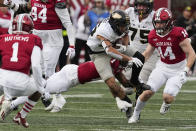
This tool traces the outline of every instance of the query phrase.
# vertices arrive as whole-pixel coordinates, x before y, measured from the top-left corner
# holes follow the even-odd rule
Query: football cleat
[[[2,107],[0,112],[2,120],[6,120],[4,119],[11,113],[12,109],[10,108],[11,106],[11,101],[5,100],[4,100],[2,104]]]
[[[128,123],[132,123],[130,124],[134,123],[138,123],[139,121],[139,116],[135,115],[133,115],[130,119],[129,117]]]
[[[166,104],[164,101],[160,109],[160,114],[164,115],[165,114],[168,112],[171,105],[172,104]]]
[[[61,108],[57,106],[54,106],[52,110],[49,112],[54,113],[61,111]]]
[[[143,92],[143,91],[148,90],[152,89],[151,88],[150,86],[144,83],[139,83],[141,84],[136,85],[136,101],[137,99]]]
[[[23,127],[28,128],[29,126],[30,125],[26,122],[25,118],[22,118],[20,112],[18,112],[18,113],[13,119],[13,121],[19,125],[21,124]]]
[[[49,111],[53,109],[54,105],[53,101],[49,106],[44,109],[47,111]]]
[[[128,119],[132,116],[133,110],[133,108],[132,107],[128,107],[128,108],[126,112],[126,116]]]
[[[41,100],[45,107],[48,107],[51,103],[51,101],[50,100],[46,100],[42,97],[41,96]]]

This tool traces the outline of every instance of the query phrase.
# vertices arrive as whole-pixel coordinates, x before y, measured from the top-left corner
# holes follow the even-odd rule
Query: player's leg
[[[27,119],[25,119],[27,115],[33,108],[34,107],[41,96],[42,95],[38,92],[36,92],[34,93],[28,97],[28,98],[23,107],[21,111],[17,113],[17,114],[13,119],[13,121],[19,125],[20,125],[20,124],[26,128],[30,126],[29,125],[26,120]]]
[[[29,125],[26,120],[27,119],[25,119],[29,112],[31,111],[38,101],[40,99],[41,95],[37,90],[37,88],[35,84],[35,82],[33,78],[31,78],[29,84],[23,92],[19,92],[21,93],[16,95],[19,96],[28,96],[28,98],[24,104],[24,105],[20,112],[18,112],[16,116],[13,119],[14,122],[18,124],[20,124],[26,128],[29,126]]]
[[[97,71],[102,79],[103,80],[104,80],[107,85],[110,89],[110,90],[113,95],[113,96],[118,97],[122,100],[123,100],[131,104],[132,104],[131,100],[125,95],[125,93],[121,87],[115,82],[115,78],[112,72],[112,69],[110,64],[111,58],[112,57],[110,57],[104,53],[102,54],[97,55],[95,54],[91,55],[91,57],[95,65]],[[127,109],[126,112],[126,116],[129,117],[130,117],[131,113],[132,113],[132,109]],[[130,108],[132,108],[131,106]]]
[[[134,123],[138,122],[140,113],[141,111],[144,107],[148,99],[150,99],[153,94],[158,91],[161,87],[166,81],[166,79],[163,73],[165,73],[160,70],[161,69],[156,68],[151,74],[147,83],[147,84],[151,86],[151,89],[149,90],[144,91],[139,97],[137,101],[136,106],[134,110],[134,112],[131,118],[129,119],[128,123]]]
[[[63,106],[66,102],[63,96],[60,94],[59,93],[67,91],[70,88],[79,84],[78,77],[78,66],[73,64],[69,64],[69,65],[64,66],[61,70],[53,75],[47,80],[46,91],[52,93],[50,94],[55,94],[55,97],[53,98],[52,103],[48,108],[45,109],[49,110],[53,110],[50,112],[58,112],[59,109],[62,109]],[[58,95],[57,97],[56,95],[57,93]],[[55,109],[52,109],[53,108]]]
[[[171,104],[175,99],[175,98],[179,92],[182,86],[182,85],[179,80],[179,76],[176,76],[169,78],[165,86],[163,93],[163,103],[160,109],[160,114],[164,115],[165,114],[169,111]]]

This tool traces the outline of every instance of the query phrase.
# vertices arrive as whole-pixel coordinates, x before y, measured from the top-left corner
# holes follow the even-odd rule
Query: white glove
[[[116,97],[116,100],[117,106],[122,112],[126,112],[129,107],[132,107],[132,104],[129,103],[120,99],[119,97]]]
[[[19,7],[19,4],[16,4],[11,1],[13,0],[4,0],[3,4],[12,9],[15,11],[17,11]]]
[[[75,50],[73,46],[70,46],[67,50],[66,55],[69,55],[69,58],[72,59],[75,55]]]
[[[126,51],[126,46],[121,44],[116,44],[116,48],[115,48],[118,52],[122,53]]]
[[[133,66],[133,62],[137,67],[139,67],[143,66],[143,63],[137,58],[132,57],[132,60],[128,61],[128,66],[131,67]]]
[[[52,97],[51,96],[49,92],[45,92],[42,94],[42,98],[45,100],[48,100]]]
[[[184,71],[179,74],[181,84],[183,84],[187,82],[187,78],[189,69],[188,67],[185,67]]]

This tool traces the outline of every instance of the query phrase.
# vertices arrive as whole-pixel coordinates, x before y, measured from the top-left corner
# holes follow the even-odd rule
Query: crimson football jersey
[[[55,11],[55,5],[59,3],[65,3],[65,0],[48,0],[48,2],[43,2],[40,0],[31,0],[31,7],[32,7],[31,11],[31,15],[33,18],[34,24],[34,28],[38,30],[49,30],[58,29],[62,29],[62,24],[58,16]]]
[[[19,34],[21,35],[13,34],[6,34],[0,36],[0,54],[2,57],[2,63],[1,68],[4,69],[8,70],[21,72],[27,74],[29,74],[31,63],[31,57],[32,51],[35,45],[41,48],[42,50],[42,45],[41,40],[39,37],[32,34]]]
[[[153,47],[157,48],[158,51],[160,55],[161,61],[167,64],[174,64],[178,63],[182,61],[186,58],[186,54],[183,51],[179,45],[179,43],[188,38],[188,34],[184,28],[180,27],[173,27],[172,29],[167,35],[163,36],[157,35],[156,31],[154,30],[151,31],[148,36],[148,41]]]
[[[100,77],[93,62],[86,62],[81,64],[80,64],[78,68],[78,79],[81,84],[84,84],[85,82],[89,82],[93,80],[94,79],[100,78]],[[119,61],[115,59],[111,60],[111,66],[114,74],[115,74],[122,70],[120,64],[119,66]]]

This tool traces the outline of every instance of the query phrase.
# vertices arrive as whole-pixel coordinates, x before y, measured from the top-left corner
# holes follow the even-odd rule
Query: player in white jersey
[[[128,32],[128,28],[130,24],[129,18],[127,14],[124,11],[120,10],[116,10],[110,15],[109,19],[106,19],[99,23],[97,25],[93,30],[87,41],[87,45],[89,46],[89,53],[91,57],[91,59],[94,63],[97,71],[102,79],[103,79],[110,89],[114,97],[118,97],[123,100],[130,102],[129,98],[128,98],[120,87],[115,81],[115,78],[112,72],[112,70],[110,64],[110,59],[113,58],[117,59],[121,61],[127,61],[128,65],[140,67],[143,65],[144,59],[143,55],[134,49],[129,46],[128,45],[129,41]],[[113,48],[115,42],[120,39],[125,48],[120,52]]]
[[[143,53],[147,46],[148,42],[148,35],[150,31],[151,30],[153,29],[152,18],[153,20],[154,11],[152,10],[153,8],[153,0],[135,0],[134,7],[130,7],[124,11],[129,15],[130,19],[130,23],[131,23],[129,28],[130,32],[129,34],[130,38],[130,44],[131,48],[133,48],[137,50],[141,53]],[[150,74],[154,68],[156,63],[158,59],[158,54],[159,53],[155,52],[154,53],[148,61],[146,62],[145,63],[141,71],[139,76],[141,80],[145,83],[146,83]],[[136,100],[141,93],[141,92],[137,92],[136,95]],[[136,72],[138,71],[136,70],[132,70]],[[134,75],[134,72],[133,73]]]

